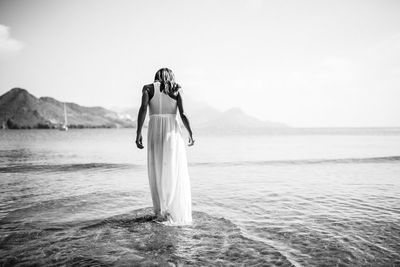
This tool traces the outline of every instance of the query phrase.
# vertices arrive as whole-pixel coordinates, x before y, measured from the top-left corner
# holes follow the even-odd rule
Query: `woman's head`
[[[156,72],[154,80],[160,82],[161,84],[161,90],[167,94],[174,93],[178,90],[180,86],[175,82],[175,78],[174,74],[171,69],[166,68],[162,68]]]

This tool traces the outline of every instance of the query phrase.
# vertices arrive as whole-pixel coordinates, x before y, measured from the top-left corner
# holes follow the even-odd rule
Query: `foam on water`
[[[97,169],[104,171],[108,170],[142,168],[146,166],[144,165],[113,163],[107,163],[93,162],[91,163],[51,164],[9,164],[5,167],[0,167],[0,173],[39,172],[65,172],[91,170]],[[386,157],[348,158],[324,159],[287,160],[256,161],[219,162],[193,162],[188,165],[193,166],[228,166],[251,165],[290,165],[295,164],[299,165],[314,164],[341,164],[372,163],[396,163],[400,162],[400,156],[390,156]],[[1,151],[4,153],[8,151]]]
[[[102,163],[86,163],[82,164],[26,164],[22,165],[20,164],[9,165],[6,167],[0,167],[0,173],[20,173],[27,172],[25,173],[36,172],[76,172],[88,170],[92,171],[97,170],[102,170],[102,171],[119,169],[132,168],[136,167],[136,165],[130,164],[103,163]]]

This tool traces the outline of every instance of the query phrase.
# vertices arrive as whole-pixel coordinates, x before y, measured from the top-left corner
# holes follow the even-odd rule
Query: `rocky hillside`
[[[64,103],[50,97],[42,97],[38,98],[28,92],[27,90],[19,88],[15,88],[0,96],[0,127],[4,128],[17,129],[50,128],[57,128],[64,123]],[[117,113],[101,107],[86,107],[78,105],[74,103],[65,103],[67,111],[68,125],[71,128],[105,128],[128,127],[134,127],[134,122],[127,119],[120,119]]]

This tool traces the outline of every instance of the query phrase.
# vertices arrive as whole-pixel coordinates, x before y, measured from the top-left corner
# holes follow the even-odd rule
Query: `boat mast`
[[[67,116],[66,105],[64,102],[64,124],[66,127],[68,122],[67,121]]]

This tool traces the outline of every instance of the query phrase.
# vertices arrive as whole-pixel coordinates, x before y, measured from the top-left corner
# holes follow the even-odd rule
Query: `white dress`
[[[177,101],[173,99],[165,93],[160,92],[160,82],[154,82],[154,94],[149,103],[149,110],[150,118],[148,128],[148,142],[147,146],[148,150],[148,175],[153,204],[154,211],[157,216],[166,216],[167,220],[164,224],[175,225],[184,225],[192,223],[191,194],[190,181],[188,171],[185,143],[182,137],[182,130],[177,119]]]

